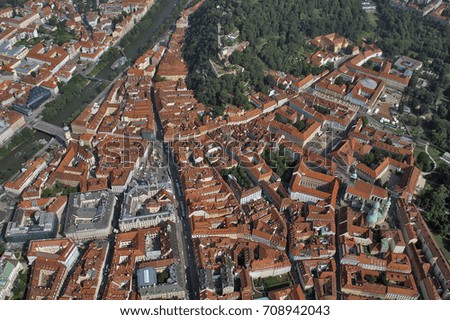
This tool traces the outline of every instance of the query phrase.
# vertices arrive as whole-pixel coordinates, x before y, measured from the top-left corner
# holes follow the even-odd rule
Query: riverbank
[[[31,138],[23,143],[19,146],[15,148],[12,152],[0,160],[0,183],[2,184],[6,181],[17,172],[21,168],[23,163],[29,160],[35,154],[41,149],[44,144],[43,141],[48,142],[51,138],[50,136],[40,132],[35,132]]]
[[[43,113],[45,121],[60,126],[70,123],[101,91],[126,68],[126,65],[113,71],[111,66],[121,54],[117,47],[112,47],[110,53],[104,55],[97,64],[102,67],[99,71],[96,66],[90,74],[99,79],[103,79],[107,81],[99,81],[89,80],[81,75],[74,77],[66,86],[61,89],[61,94],[53,101],[46,106]],[[129,63],[134,62],[144,51],[153,46],[155,41],[174,23],[181,11],[185,1],[177,0],[170,0],[166,2],[158,0],[141,20],[138,24],[124,36],[120,43],[122,50],[128,59]],[[148,25],[148,28],[141,27]]]
[[[187,0],[169,0],[164,2],[157,0],[154,5],[145,16],[130,32],[130,39],[134,39],[127,46],[122,49],[129,61],[133,61],[153,45],[155,41],[163,35],[176,20]],[[70,97],[65,96],[60,99],[61,104],[55,108],[56,112],[53,112],[53,116],[48,118],[47,121],[58,126],[62,126],[71,122],[109,83],[111,81],[97,81],[89,80],[84,82],[80,90],[76,90],[77,94]],[[30,159],[42,146],[39,141],[43,139],[49,141],[51,137],[40,132],[36,132],[27,142],[22,144],[16,148],[9,154],[0,160],[0,183],[4,183],[7,180],[21,168],[22,163]],[[114,60],[102,65],[104,66],[96,75],[97,78],[112,80],[124,70],[111,71],[111,66]],[[139,27],[141,23],[148,20],[152,23],[147,28]],[[137,27],[138,32],[132,31]]]
[[[21,131],[16,133],[11,139],[8,143],[0,148],[0,160],[6,157],[15,149],[33,137],[34,133],[33,129],[26,127],[21,130]]]
[[[128,59],[128,64],[132,64],[137,58],[154,45],[157,40],[166,32],[180,14],[184,5],[188,1],[184,0],[169,0],[163,3],[161,0],[157,0],[152,7],[137,25],[124,36],[119,45],[125,55]],[[110,55],[106,64],[101,58],[100,64],[104,65],[103,69],[95,73],[95,77],[102,79],[112,79],[121,72],[124,68],[114,71],[110,68],[117,59],[121,53],[117,50],[115,54]]]

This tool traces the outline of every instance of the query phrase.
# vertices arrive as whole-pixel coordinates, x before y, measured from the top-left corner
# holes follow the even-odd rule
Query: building
[[[448,262],[442,251],[439,247],[432,233],[428,227],[417,207],[413,204],[409,204],[403,199],[398,199],[398,206],[397,217],[403,234],[409,243],[416,244],[412,247],[408,247],[408,254],[413,262],[417,260],[418,264],[413,264],[413,270],[416,278],[423,291],[428,292],[428,297],[433,290],[424,290],[430,287],[428,278],[432,279],[434,278],[438,281],[432,281],[433,286],[437,287],[436,291],[442,299],[450,299],[450,267]],[[420,249],[421,254],[417,253],[416,249]],[[422,265],[428,268],[423,270]],[[423,257],[418,260],[421,255]]]
[[[228,182],[236,197],[241,205],[245,204],[252,201],[257,201],[255,200],[261,199],[262,191],[260,187],[256,185],[246,189],[242,187],[234,176],[230,174],[228,177]]]
[[[27,168],[25,169],[17,176],[5,183],[4,186],[5,191],[9,192],[15,195],[15,196],[19,196],[23,191],[27,187],[28,187],[39,174],[42,171],[46,168],[46,161],[42,158],[37,158],[29,163]]]
[[[419,293],[412,275],[406,275],[393,272],[388,272],[383,276],[383,273],[377,271],[367,270],[357,266],[350,266],[346,265],[341,267],[341,275],[342,285],[341,289],[344,294],[359,296],[372,299],[393,300],[417,300],[419,297]],[[384,276],[386,280],[384,283],[377,279],[380,279]]]
[[[28,262],[31,267],[31,272],[29,285],[29,289],[27,295],[27,300],[56,300],[58,297],[62,288],[64,280],[68,272],[73,266],[79,255],[79,251],[72,239],[57,239],[53,240],[31,241],[27,255]]]
[[[124,200],[119,221],[119,227],[122,232],[124,232],[139,228],[146,228],[158,225],[160,222],[168,220],[174,222],[177,220],[176,214],[174,208],[172,193],[166,189],[160,189],[158,184],[152,184],[147,181],[142,181],[130,187],[128,191],[125,193]]]
[[[374,204],[372,203],[378,202],[383,206],[388,200],[389,196],[387,190],[375,185],[358,179],[357,181],[352,181],[348,184],[345,192],[344,199],[348,201],[353,203],[353,206],[357,206],[362,207],[367,203]],[[359,202],[359,204],[355,204],[354,202]]]
[[[10,296],[15,281],[20,272],[24,269],[22,263],[15,259],[10,259],[1,257],[0,260],[0,300],[4,300]]]
[[[106,191],[94,191],[96,192],[76,193],[70,195],[65,221],[64,234],[68,237],[72,238],[77,241],[82,241],[105,238],[112,232],[112,221],[115,209],[116,202],[116,198],[113,193]]]
[[[170,267],[177,264],[179,251],[175,225],[171,222],[154,227],[128,232],[117,234],[112,263],[110,267],[109,276],[104,294],[104,299],[113,300],[122,300],[131,298],[135,287],[134,282],[136,279],[142,293],[142,298],[148,297],[151,300],[153,296],[157,299],[172,297],[170,290],[166,291],[162,286],[180,284],[171,289],[177,288],[173,295],[183,299],[187,294],[181,292],[179,288],[184,288],[184,278],[179,274],[180,270],[179,266]],[[155,285],[152,267],[156,273],[157,282]],[[158,273],[164,273],[160,276],[158,282]],[[138,278],[133,278],[137,274]]]
[[[358,75],[369,76],[384,81],[386,87],[395,90],[403,91],[408,85],[412,75],[408,69],[404,72],[400,72],[392,68],[392,63],[387,61],[381,60],[379,58],[383,52],[378,48],[369,48],[369,49],[355,57],[345,64],[345,66],[349,71]],[[373,58],[377,59],[378,71],[365,67],[365,63]]]
[[[346,96],[345,99],[356,105],[358,105],[366,109],[371,110],[380,97],[384,90],[384,81],[366,76],[364,77],[360,77],[356,83]]]
[[[407,71],[408,69],[411,73],[412,72],[419,70],[422,68],[423,64],[421,61],[411,58],[407,56],[401,56],[395,61],[394,66],[399,70],[403,72]]]
[[[19,208],[15,213],[12,221],[7,224],[5,235],[5,239],[10,242],[25,242],[31,240],[54,238],[58,231],[58,217],[54,212],[36,211],[25,211]]]
[[[21,60],[27,55],[28,51],[28,50],[25,46],[21,45],[14,47],[11,42],[7,42],[0,45],[0,55],[5,56],[19,60]]]
[[[350,45],[350,41],[336,33],[332,33],[327,35],[321,36],[319,36],[310,41],[311,44],[328,52],[332,53],[336,53],[346,48]]]
[[[297,284],[289,287],[270,291],[268,294],[268,298],[271,300],[305,300],[305,297],[300,285]]]
[[[289,189],[291,199],[304,202],[315,203],[318,201],[323,201],[331,198],[335,199],[338,189],[338,180],[333,176],[314,171],[308,168],[303,159],[294,172]]]
[[[103,278],[106,260],[105,260],[109,247],[109,243],[105,241],[95,241],[89,243],[87,250],[84,253],[69,280],[64,292],[61,295],[60,299],[67,300],[93,300],[97,299],[99,291]]]
[[[274,132],[279,133],[286,137],[286,139],[295,143],[302,147],[303,147],[314,138],[321,134],[321,124],[311,118],[307,118],[306,120],[301,120],[304,127],[300,130],[293,125],[288,123],[284,123],[276,121],[272,121],[270,124],[270,130]]]
[[[0,110],[0,146],[4,145],[7,142],[12,138],[14,134],[18,132],[25,124],[25,120],[23,115],[11,110]]]
[[[146,267],[138,269],[136,273],[137,275],[137,289],[142,299],[146,300],[187,299],[186,290],[178,280],[181,275],[180,264],[173,264],[167,265],[159,261],[154,263],[146,263],[146,265],[153,265],[156,267]],[[160,277],[160,281],[158,281],[158,271],[163,272],[168,275],[166,279]],[[164,280],[164,284],[160,282]]]
[[[363,10],[367,12],[375,12],[376,10],[376,6],[374,2],[370,0],[364,0],[361,2],[362,8]]]
[[[40,86],[33,87],[30,92],[26,103],[23,105],[14,104],[13,109],[25,115],[30,116],[34,110],[38,108],[41,104],[51,97],[51,93],[49,90],[45,88]]]

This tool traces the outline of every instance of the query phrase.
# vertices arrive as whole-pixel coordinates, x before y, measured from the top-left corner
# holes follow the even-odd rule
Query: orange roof
[[[349,184],[348,183],[347,191],[345,192],[362,198],[368,200],[373,196],[375,196],[381,199],[386,199],[388,198],[388,194],[387,190],[384,189],[375,185],[358,179],[354,184],[355,185]]]

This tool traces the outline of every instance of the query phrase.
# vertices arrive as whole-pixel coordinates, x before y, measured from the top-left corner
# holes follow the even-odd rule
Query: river
[[[154,37],[155,32],[157,32],[164,23],[166,19],[170,16],[176,4],[180,3],[180,0],[156,0],[161,2],[163,2],[158,14],[154,18],[152,25],[138,36],[137,40],[131,43],[122,49],[128,59],[129,60],[133,61],[137,58],[142,54],[141,49],[143,47]],[[96,75],[97,78],[108,79],[108,76],[112,73],[111,66],[115,61],[112,61]]]
[[[33,136],[29,141],[25,142],[12,151],[9,155],[4,158],[0,160],[0,183],[3,183],[19,170],[22,164],[32,157],[44,144],[39,144],[40,140],[44,140],[49,141],[51,136],[40,132],[36,132]]]
[[[151,41],[155,35],[164,23],[166,19],[170,17],[175,7],[181,0],[157,0],[155,1],[163,2],[150,27],[146,30],[140,33],[135,41],[122,49],[129,60],[134,61],[137,57],[141,55],[141,48]],[[37,150],[35,150],[39,145],[38,141],[42,139],[49,141],[51,136],[45,134],[37,131],[32,138],[27,142],[19,146],[6,157],[0,160],[0,183],[2,183],[20,169],[21,164],[29,159]],[[72,115],[79,105],[78,101],[71,101],[65,106],[51,122],[62,127]],[[113,72],[110,67],[113,61],[102,69],[97,75],[98,78],[107,79],[109,75]],[[79,96],[85,96],[92,90],[96,90],[100,83],[91,81]]]

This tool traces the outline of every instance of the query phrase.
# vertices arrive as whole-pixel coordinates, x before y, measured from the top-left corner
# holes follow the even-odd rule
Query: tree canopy
[[[312,50],[307,40],[316,36],[336,32],[354,41],[358,40],[362,33],[370,28],[366,21],[366,13],[362,10],[360,0],[277,0],[243,1],[212,0],[204,3],[190,18],[190,27],[187,33],[184,55],[191,72],[187,81],[189,86],[195,90],[197,99],[207,105],[216,107],[230,103],[245,107],[248,102],[245,96],[253,90],[267,92],[267,85],[270,80],[266,75],[268,69],[281,70],[298,76],[310,73],[318,73],[324,69],[306,64],[306,57]],[[230,63],[243,67],[246,71],[232,75],[227,75],[217,79],[211,72],[210,60],[218,59],[218,33],[219,25],[224,35],[239,30],[239,41],[248,41],[251,45],[242,52],[236,50],[230,58]]]

